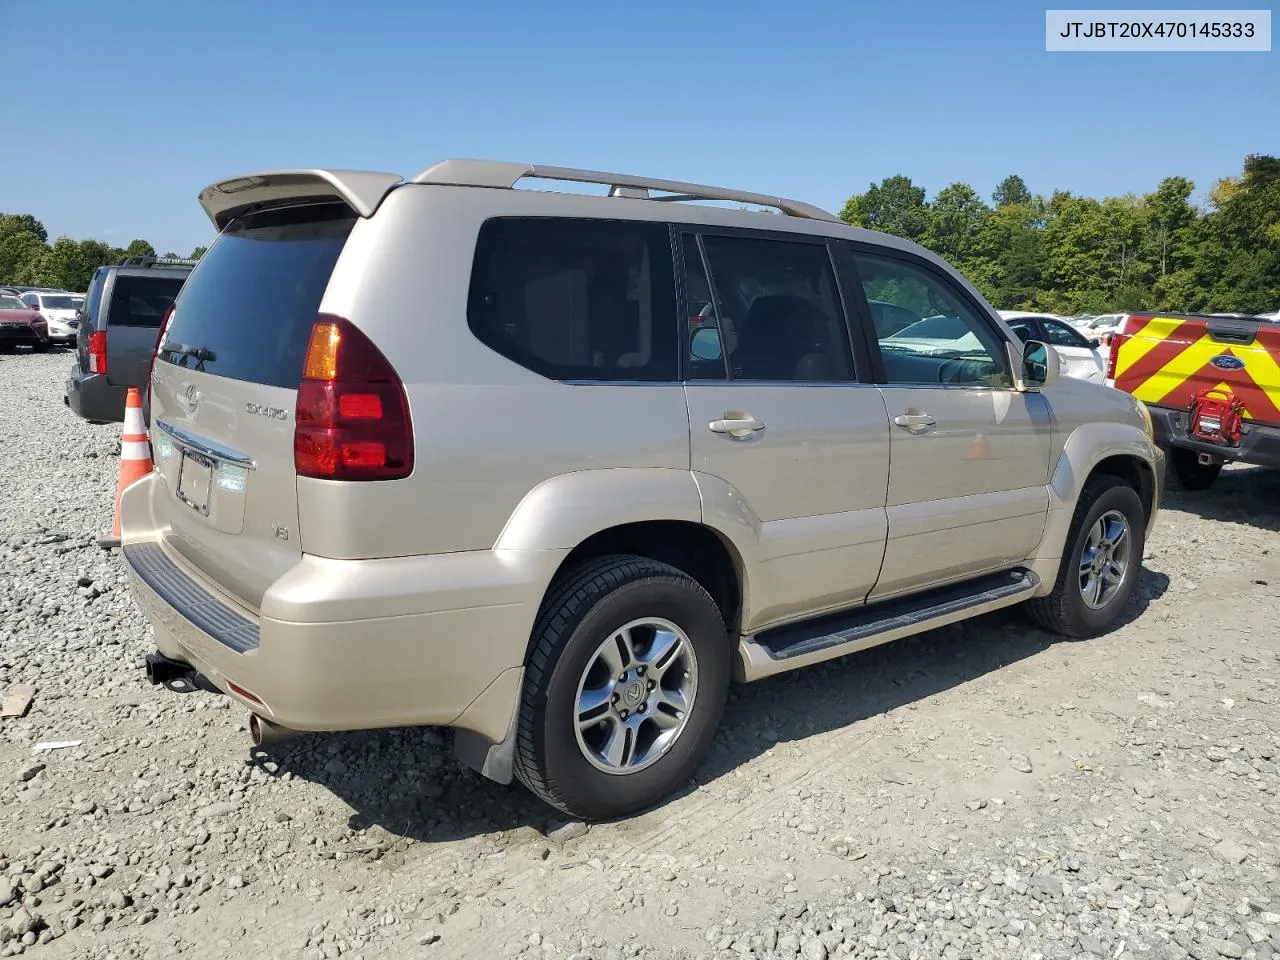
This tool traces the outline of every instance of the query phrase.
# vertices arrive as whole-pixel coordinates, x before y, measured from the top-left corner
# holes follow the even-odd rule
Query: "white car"
[[[1083,332],[1069,324],[1066,319],[1052,314],[1001,310],[1000,315],[1021,340],[1038,340],[1052,345],[1061,358],[1063,375],[1100,384],[1105,383],[1107,363],[1098,348],[1102,345],[1093,327]],[[1104,318],[1095,318],[1095,322]]]
[[[1123,313],[1112,313],[1091,318],[1086,323],[1077,327],[1087,338],[1100,338],[1104,344],[1108,342],[1108,337],[1118,329],[1128,315]]]
[[[22,302],[37,310],[48,320],[50,341],[70,345],[74,343],[78,332],[78,313],[84,302],[84,295],[63,291],[28,291],[21,296]]]

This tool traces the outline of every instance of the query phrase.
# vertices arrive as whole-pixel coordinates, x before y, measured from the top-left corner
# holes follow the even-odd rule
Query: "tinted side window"
[[[728,358],[729,376],[736,380],[811,382],[847,382],[853,378],[852,363],[843,313],[826,244],[731,236],[704,235],[702,239],[710,272],[721,340]]]
[[[181,289],[185,278],[129,276],[117,274],[113,287],[106,321],[111,325],[154,328],[158,329],[165,313]]]
[[[910,312],[917,319],[891,334],[877,334],[888,383],[910,383],[1010,387],[1004,341],[951,284],[932,271],[892,257],[855,251],[854,257],[859,277],[868,300],[877,300]]]
[[[91,281],[82,310],[83,316],[96,320],[98,315],[107,271],[100,269],[95,272]]]
[[[1056,346],[1089,348],[1089,343],[1082,335],[1065,324],[1049,318],[1041,319],[1041,325],[1044,331],[1044,335],[1047,342]]]
[[[1021,340],[1025,342],[1030,340],[1037,339],[1037,332],[1030,322],[1025,320],[1014,320],[1006,322],[1008,326]]]
[[[678,343],[670,239],[667,225],[654,223],[539,218],[501,218],[488,221],[480,231],[467,311],[470,328],[482,343],[509,359],[541,375],[562,380],[674,381],[678,379]]]

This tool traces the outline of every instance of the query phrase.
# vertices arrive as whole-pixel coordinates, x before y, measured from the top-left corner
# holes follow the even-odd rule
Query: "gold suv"
[[[154,681],[198,674],[244,706],[259,744],[295,732],[432,724],[454,727],[457,753],[489,778],[520,781],[555,807],[589,819],[621,816],[657,802],[689,778],[719,724],[730,680],[750,681],[1018,603],[1044,628],[1079,638],[1110,629],[1134,592],[1165,469],[1144,406],[1118,390],[1060,377],[1057,353],[1039,341],[1021,342],[968,282],[932,253],[895,237],[850,228],[823,210],[782,198],[612,173],[473,160],[442,162],[414,176],[314,169],[259,173],[210,185],[199,199],[221,234],[188,278],[158,342],[149,381],[155,471],[123,493],[123,546],[138,600],[155,626]],[[597,196],[516,188],[536,178],[600,185]]]

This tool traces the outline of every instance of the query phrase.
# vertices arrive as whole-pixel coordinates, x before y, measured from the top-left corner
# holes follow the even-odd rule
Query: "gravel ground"
[[[0,954],[46,958],[285,957],[827,958],[1268,958],[1280,955],[1280,633],[1274,626],[1280,575],[1280,482],[1275,474],[1235,467],[1207,494],[1170,493],[1127,625],[1089,643],[1060,642],[1008,612],[736,690],[715,750],[685,794],[647,815],[611,825],[560,824],[519,788],[501,788],[456,765],[440,733],[421,729],[296,739],[255,755],[248,747],[244,714],[220,697],[150,688],[141,675],[150,631],[130,600],[121,561],[94,544],[109,527],[118,428],[84,425],[61,404],[69,354],[0,356],[0,558],[0,693],[20,682],[38,687],[30,714],[0,724]],[[48,740],[82,740],[67,749],[33,751]]]

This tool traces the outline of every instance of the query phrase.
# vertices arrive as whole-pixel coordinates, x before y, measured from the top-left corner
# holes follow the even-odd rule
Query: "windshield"
[[[74,310],[78,309],[84,299],[82,298],[65,295],[58,295],[56,296],[42,296],[40,299],[41,308],[53,310]]]
[[[16,297],[5,295],[0,295],[0,309],[9,310],[15,310],[26,309],[26,305]]]

